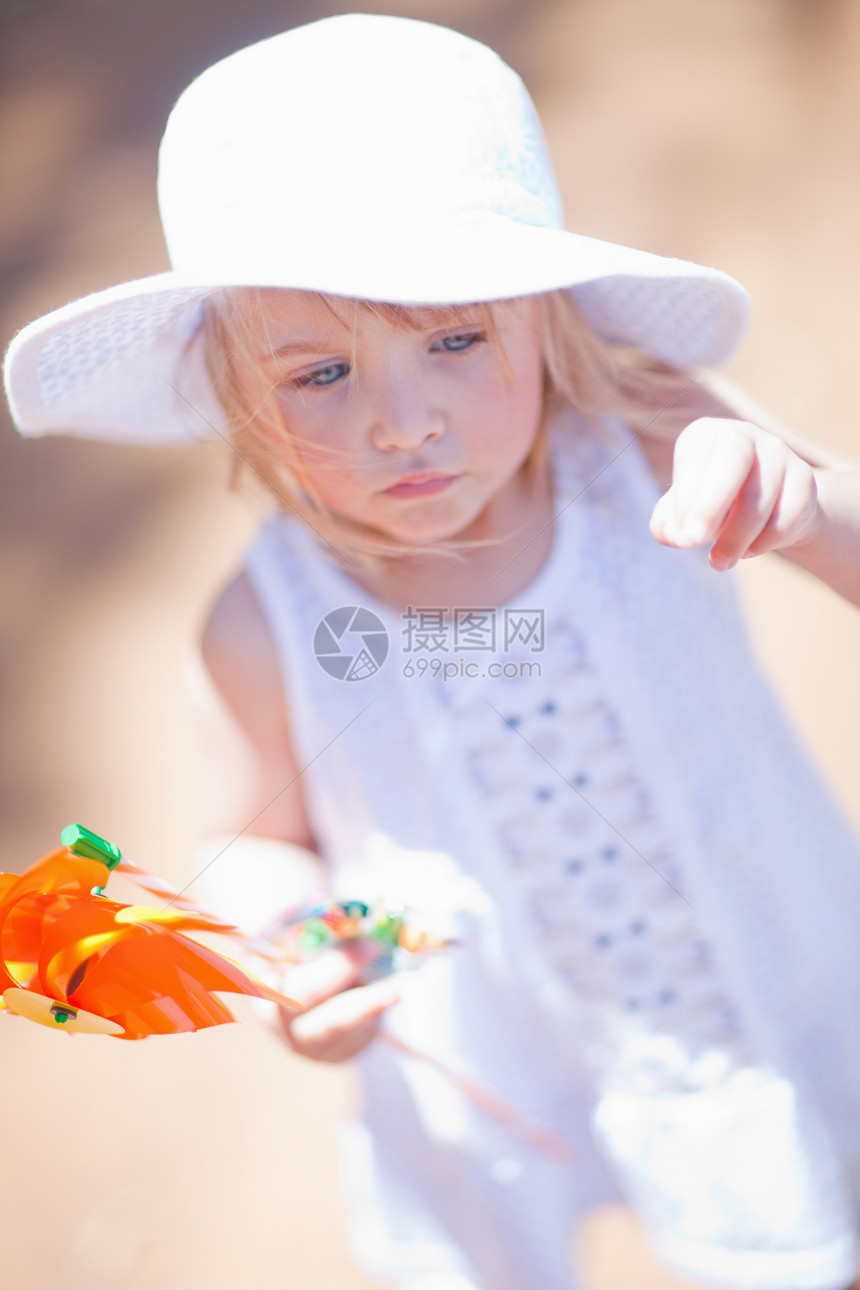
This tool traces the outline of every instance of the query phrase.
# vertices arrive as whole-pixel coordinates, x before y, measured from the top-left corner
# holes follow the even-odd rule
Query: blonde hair
[[[402,544],[331,511],[320,499],[307,473],[277,397],[277,388],[260,356],[260,344],[267,334],[269,318],[261,289],[233,288],[214,293],[204,301],[200,336],[208,372],[225,415],[234,451],[229,478],[230,491],[240,491],[252,471],[284,508],[306,522],[334,554],[363,560],[370,569],[380,558],[431,553],[454,555],[481,543],[448,541],[429,548]],[[583,321],[567,289],[533,296],[544,369],[544,417],[524,466],[527,479],[538,480],[547,458],[546,413],[561,402],[568,402],[590,419],[597,434],[601,433],[601,412],[622,416],[635,431],[673,437],[690,419],[683,395],[694,379],[687,373],[661,365],[640,353],[608,345]],[[361,316],[378,318],[402,332],[427,326],[428,313],[441,327],[461,321],[464,306],[421,307],[361,301],[307,293],[354,333]],[[483,324],[503,367],[510,376],[498,332],[499,315],[521,304],[520,300],[477,303]]]

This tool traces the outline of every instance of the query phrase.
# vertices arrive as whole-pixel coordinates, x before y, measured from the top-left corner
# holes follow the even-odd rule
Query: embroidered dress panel
[[[567,408],[551,426],[556,518],[553,548],[543,571],[515,603],[454,609],[423,605],[404,615],[373,599],[320,551],[311,533],[284,517],[270,520],[245,560],[283,657],[288,706],[309,809],[336,892],[345,897],[406,903],[461,936],[458,949],[411,974],[386,1025],[402,1041],[494,1090],[528,1118],[572,1142],[577,1155],[569,1168],[541,1159],[461,1095],[437,1070],[375,1044],[362,1059],[365,1118],[346,1135],[357,1244],[370,1271],[397,1282],[520,1290],[571,1285],[565,1251],[570,1223],[592,1204],[623,1195],[635,1204],[666,1257],[687,1274],[750,1285],[840,1290],[852,1280],[857,1259],[855,1203],[824,1112],[833,1110],[811,1078],[797,1010],[781,1000],[803,978],[780,948],[787,934],[771,913],[776,848],[802,891],[802,831],[783,837],[764,767],[773,763],[830,843],[829,855],[858,863],[857,849],[778,716],[750,655],[732,593],[699,552],[668,552],[646,533],[654,486],[633,436],[615,421],[589,428]],[[331,677],[313,654],[318,624],[331,613],[345,652],[360,653],[359,608],[375,616],[388,639],[388,656],[350,681]],[[738,704],[715,710],[708,687],[719,666],[733,667]],[[725,769],[729,723],[750,719],[747,745]],[[487,1206],[510,1214],[490,1232],[480,1218]],[[687,720],[697,733],[680,756],[677,733]],[[760,890],[767,912],[747,927]]]

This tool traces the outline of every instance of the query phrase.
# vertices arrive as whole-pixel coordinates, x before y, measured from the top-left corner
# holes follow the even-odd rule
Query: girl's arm
[[[860,606],[860,462],[804,441],[788,431],[727,383],[709,376],[697,383],[693,404],[694,418],[673,441],[671,467],[668,458],[669,437],[665,424],[643,433],[642,446],[665,492],[656,505],[650,524],[652,536],[665,545],[684,547],[713,543],[709,562],[717,570],[729,569],[739,560],[773,550],[821,579],[855,605]]]
[[[211,680],[237,724],[252,764],[251,788],[246,800],[214,848],[213,866],[224,863],[245,868],[250,882],[255,871],[272,882],[273,854],[276,861],[274,887],[283,891],[282,909],[323,886],[325,880],[302,790],[302,768],[292,747],[279,660],[262,608],[246,575],[241,573],[223,592],[212,611],[202,636],[201,653]],[[306,1004],[309,1010],[290,1020],[280,1013],[280,1025],[288,1045],[305,1056],[324,1061],[342,1061],[357,1054],[375,1038],[381,1014],[398,998],[392,983],[383,980],[366,987],[356,987],[371,953],[366,945],[357,944],[330,951],[287,972],[283,990]]]
[[[305,805],[301,782],[302,769],[294,754],[284,698],[283,680],[276,650],[265,616],[247,575],[241,572],[223,591],[211,611],[201,639],[202,658],[213,684],[237,724],[252,767],[251,785],[246,799],[237,810],[240,834],[279,839],[313,854],[313,869],[320,867],[316,842]]]

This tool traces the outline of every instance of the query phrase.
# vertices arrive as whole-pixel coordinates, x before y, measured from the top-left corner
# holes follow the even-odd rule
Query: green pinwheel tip
[[[100,861],[112,870],[120,863],[121,857],[120,849],[90,830],[76,823],[65,827],[60,836],[61,844],[82,857]]]

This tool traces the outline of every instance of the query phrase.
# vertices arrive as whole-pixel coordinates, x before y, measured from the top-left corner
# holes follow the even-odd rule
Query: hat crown
[[[73,433],[127,441],[174,442],[226,432],[197,331],[201,301],[216,289],[259,286],[419,305],[498,300],[569,288],[584,320],[608,342],[641,347],[663,361],[679,366],[722,361],[739,342],[745,327],[749,302],[740,285],[720,272],[564,231],[554,176],[534,107],[519,77],[485,46],[445,28],[402,18],[352,14],[311,23],[237,52],[203,73],[180,98],[168,122],[160,156],[159,201],[174,271],[97,292],[31,323],[9,344],[3,374],[14,420],[24,434]]]
[[[168,122],[160,153],[159,200],[166,239],[174,269],[202,273],[210,259],[220,278],[230,260],[238,267],[266,255],[276,264],[280,249],[300,238],[310,255],[324,255],[327,241],[335,237],[357,246],[388,228],[395,243],[406,227],[433,230],[433,226],[500,218],[538,227],[561,228],[561,206],[549,156],[534,106],[519,76],[485,45],[445,28],[404,18],[356,14],[325,19],[272,37],[231,55],[204,72],[180,97]]]

